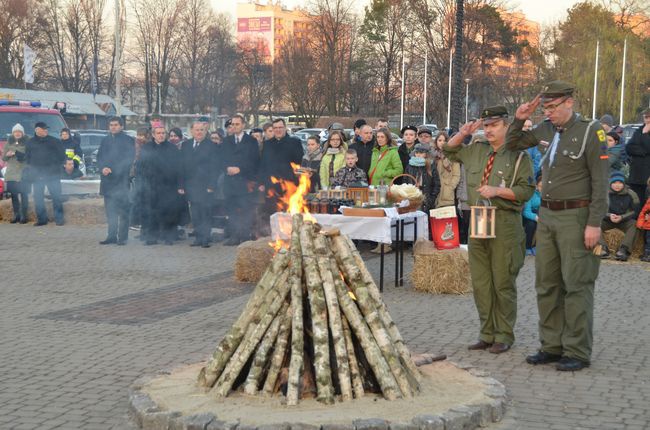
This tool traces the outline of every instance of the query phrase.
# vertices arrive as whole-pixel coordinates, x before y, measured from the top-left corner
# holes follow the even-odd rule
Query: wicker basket
[[[409,206],[403,207],[397,209],[400,214],[412,212],[417,211],[421,206],[425,197],[423,195],[416,199],[409,199]],[[414,184],[418,181],[416,179],[414,176],[404,173],[406,174],[401,174],[394,177],[390,184],[389,188],[388,195],[389,200],[395,203],[398,203],[402,200],[398,200],[399,198],[392,195],[390,191],[390,187],[395,183],[396,179],[402,177],[406,177],[412,180]]]

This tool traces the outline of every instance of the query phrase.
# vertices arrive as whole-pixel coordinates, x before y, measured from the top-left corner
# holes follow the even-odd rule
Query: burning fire
[[[310,175],[300,172],[300,165],[295,163],[291,163],[292,168],[297,174],[299,178],[299,184],[296,186],[295,182],[271,177],[272,184],[279,184],[282,191],[278,201],[277,208],[279,212],[286,212],[290,214],[303,214],[303,220],[316,223],[316,219],[310,214],[308,205],[306,204],[305,197],[309,192],[311,183]],[[291,223],[286,223],[280,222],[280,229],[282,234],[286,236],[291,236]],[[287,244],[278,238],[275,242],[269,242],[269,244],[277,252]],[[270,195],[273,195],[273,190],[270,190]]]

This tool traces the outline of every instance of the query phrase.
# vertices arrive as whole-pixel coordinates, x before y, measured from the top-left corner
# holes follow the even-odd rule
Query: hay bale
[[[414,248],[414,264],[410,277],[415,289],[419,291],[435,294],[457,294],[462,295],[471,292],[470,274],[467,251],[463,249],[437,250],[432,242],[427,240],[418,240]]]
[[[238,246],[234,270],[234,276],[237,281],[244,282],[257,283],[261,278],[272,258],[275,251],[269,244],[271,240],[270,236],[253,241],[244,242]]]
[[[623,241],[624,235],[623,231],[617,230],[610,230],[603,233],[604,240],[611,253],[615,253],[618,249]],[[631,251],[631,258],[638,259],[644,252],[644,245],[643,232],[638,232],[635,240],[634,245]]]
[[[80,198],[74,197],[69,197],[64,203],[64,217],[66,223],[76,225],[93,225],[106,223],[103,198],[99,197]],[[13,217],[13,212],[10,199],[0,200],[0,221],[5,222],[9,222]],[[28,221],[35,223],[36,219],[33,200],[30,195],[28,217]],[[45,202],[49,220],[54,221],[53,215],[52,201],[46,198]]]

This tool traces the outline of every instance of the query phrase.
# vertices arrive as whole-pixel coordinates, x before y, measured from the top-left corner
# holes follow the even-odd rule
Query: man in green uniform
[[[589,366],[592,348],[594,286],[599,270],[599,257],[592,252],[601,235],[600,224],[607,210],[608,166],[606,136],[599,122],[587,119],[574,112],[573,85],[562,81],[553,81],[544,86],[541,93],[534,100],[519,107],[507,135],[507,149],[514,150],[537,146],[543,155],[540,165],[542,169],[542,198],[537,229],[536,286],[539,316],[540,351],[526,358],[527,362],[534,365],[557,362],[556,369],[562,371],[576,371]],[[533,114],[541,102],[546,119],[531,131],[521,131],[525,121]]]
[[[505,146],[508,113],[504,106],[497,106],[483,109],[481,119],[464,125],[443,148],[445,154],[450,160],[462,162],[465,168],[467,181],[468,202],[473,206],[483,199],[496,207],[495,224],[495,238],[489,239],[469,238],[469,261],[474,297],[480,320],[480,333],[478,342],[469,346],[469,350],[483,350],[489,348],[489,352],[497,354],[508,351],[513,343],[517,306],[516,277],[524,262],[525,248],[525,236],[521,219],[521,211],[524,204],[534,193],[533,167],[527,153],[507,150]],[[468,136],[472,135],[482,124],[486,138],[466,146],[461,143]]]

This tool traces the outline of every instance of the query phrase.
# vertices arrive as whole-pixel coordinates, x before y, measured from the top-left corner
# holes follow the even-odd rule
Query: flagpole
[[[595,67],[594,78],[593,104],[592,107],[592,119],[596,119],[596,112],[597,94],[598,76],[599,54],[599,40],[597,40],[596,51]]]
[[[626,64],[627,42],[627,38],[626,36],[624,43],[623,59],[622,72],[621,92],[620,107],[620,117],[619,124],[624,124],[624,103],[625,81]]]
[[[115,67],[115,102],[116,116],[121,117],[121,75],[120,70],[121,54],[120,50],[121,46],[120,23],[120,0],[115,0]]]
[[[400,129],[404,128],[403,127],[404,117],[404,109],[405,87],[405,55],[403,50],[402,55],[402,75],[401,96],[400,121]]]
[[[450,46],[449,70],[449,77],[448,94],[448,98],[447,121],[447,129],[450,129],[451,104],[452,79],[452,74],[453,52],[453,48],[452,50]]]
[[[422,123],[425,124],[427,123],[427,90],[427,84],[428,62],[428,50],[425,50],[425,58],[424,79],[424,96],[423,115],[423,119]]]

